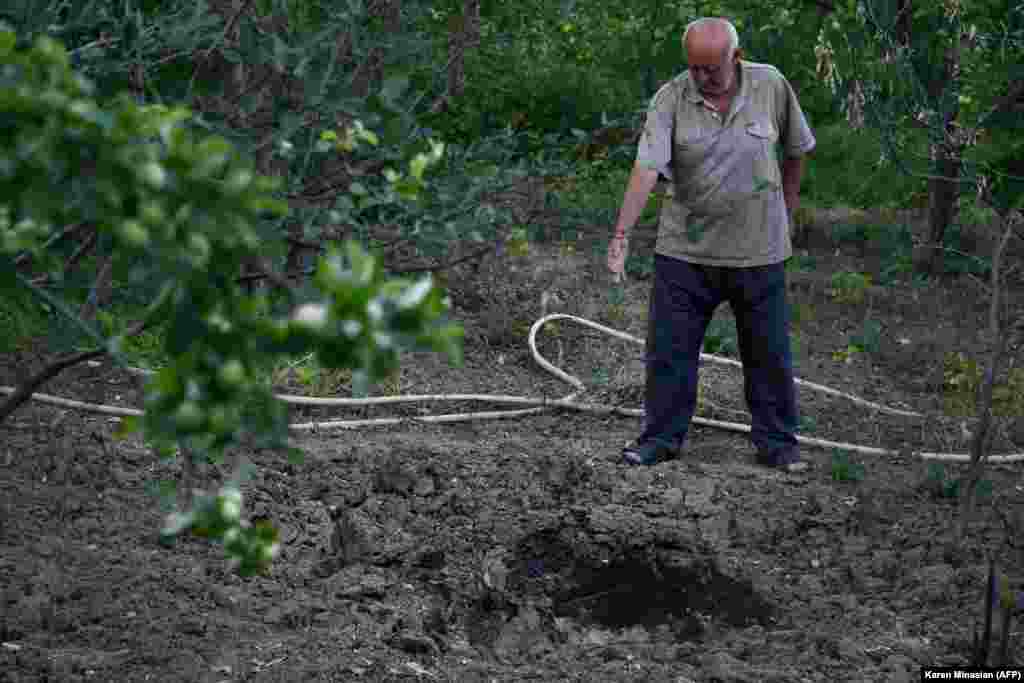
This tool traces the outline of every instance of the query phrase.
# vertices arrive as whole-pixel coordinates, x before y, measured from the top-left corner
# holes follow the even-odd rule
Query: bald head
[[[683,34],[683,42],[692,76],[702,94],[706,97],[722,97],[732,92],[736,83],[735,66],[741,56],[737,31],[730,21],[719,18],[702,18],[690,23]]]
[[[713,52],[718,56],[730,57],[739,47],[738,33],[732,23],[725,19],[714,17],[708,17],[695,20],[687,25],[683,38],[684,47],[689,55],[695,51],[701,53]]]

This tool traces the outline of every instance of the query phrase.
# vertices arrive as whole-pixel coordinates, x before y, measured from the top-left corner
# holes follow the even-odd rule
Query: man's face
[[[729,47],[714,49],[719,46],[706,47],[694,41],[687,52],[690,72],[701,94],[707,97],[717,97],[728,94],[732,89],[735,79],[735,70],[736,54],[730,54]]]

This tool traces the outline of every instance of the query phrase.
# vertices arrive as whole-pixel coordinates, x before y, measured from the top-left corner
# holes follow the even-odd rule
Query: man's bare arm
[[[627,234],[637,222],[645,207],[651,192],[657,181],[659,172],[637,163],[633,168],[621,207],[613,236],[609,246],[607,265],[610,271],[617,275],[616,280],[621,279],[624,272],[628,246]]]
[[[614,237],[624,237],[635,225],[646,206],[650,194],[658,180],[658,171],[638,164],[634,165],[624,197],[615,228]]]

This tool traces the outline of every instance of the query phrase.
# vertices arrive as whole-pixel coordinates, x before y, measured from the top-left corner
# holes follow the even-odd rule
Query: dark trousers
[[[794,372],[789,337],[789,311],[786,297],[784,264],[744,268],[703,266],[656,254],[645,359],[646,363],[645,425],[640,442],[658,441],[672,448],[682,446],[697,403],[699,354],[708,325],[719,303],[728,302],[735,316],[744,377],[745,399],[752,415],[751,439],[760,453],[771,454],[797,450],[796,434],[798,418]]]

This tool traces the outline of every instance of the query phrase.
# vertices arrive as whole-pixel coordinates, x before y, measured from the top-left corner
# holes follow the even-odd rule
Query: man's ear
[[[734,53],[734,63],[739,63],[744,56],[743,49],[741,48],[737,48]]]

